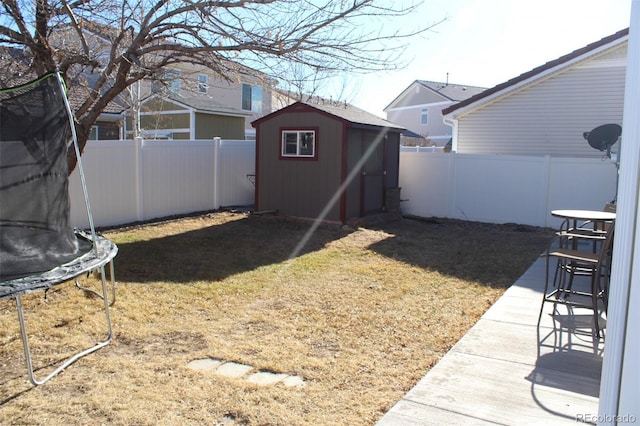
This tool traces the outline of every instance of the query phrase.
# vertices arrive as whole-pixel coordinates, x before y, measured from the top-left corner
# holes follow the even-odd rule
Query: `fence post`
[[[458,194],[456,189],[458,180],[457,173],[457,160],[458,156],[457,152],[450,152],[447,157],[449,161],[449,191],[448,191],[450,198],[448,201],[448,217],[452,218],[456,218],[456,207]]]
[[[219,209],[219,196],[220,174],[220,162],[219,162],[221,139],[220,137],[213,137],[213,156],[212,160],[213,172],[213,182],[212,186],[213,190],[213,210]]]
[[[142,137],[139,136],[134,138],[134,145],[135,167],[136,167],[135,174],[135,188],[136,210],[136,217],[138,221],[144,221],[143,195],[143,153],[144,141]]]
[[[546,194],[545,201],[541,214],[543,215],[543,219],[541,222],[543,225],[543,227],[549,227],[550,200],[552,196],[551,192],[552,188],[551,181],[551,155],[544,155],[543,171],[542,169],[543,177],[542,175],[543,194]]]

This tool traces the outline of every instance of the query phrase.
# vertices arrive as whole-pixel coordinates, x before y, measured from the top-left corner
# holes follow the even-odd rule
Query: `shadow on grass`
[[[249,216],[245,218],[202,228],[174,235],[127,243],[118,243],[119,252],[116,261],[116,277],[118,281],[137,282],[166,282],[183,283],[220,280],[232,275],[253,270],[262,266],[280,263],[287,260],[310,227],[310,223],[288,221],[278,218]],[[321,249],[329,242],[343,237],[349,233],[336,226],[321,226],[313,234],[297,256]]]
[[[495,288],[505,288],[511,285],[545,250],[553,238],[553,232],[547,229],[513,224],[500,225],[447,219],[434,219],[418,220],[405,218],[401,222],[389,223],[378,228],[394,236],[373,244],[369,248],[383,256],[444,275],[475,282]]]

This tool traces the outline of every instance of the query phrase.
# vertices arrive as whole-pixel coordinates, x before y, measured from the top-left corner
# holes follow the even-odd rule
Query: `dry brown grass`
[[[84,424],[159,425],[187,424],[334,425],[372,425],[413,386],[536,258],[551,239],[551,233],[539,229],[444,220],[423,221],[409,220],[352,231],[329,225],[319,227],[296,258],[288,257],[309,228],[309,224],[272,218],[220,212],[106,233],[120,246],[116,260],[117,300],[111,311],[115,338],[109,346],[83,359],[43,386],[33,388],[27,380],[14,305],[9,301],[0,302],[0,424]],[[42,292],[24,298],[37,372],[40,376],[78,344],[92,344],[80,332],[100,336],[100,303],[66,284],[49,291],[45,300]],[[306,387],[262,386],[187,368],[188,361],[208,357],[240,362],[259,369],[303,376]]]

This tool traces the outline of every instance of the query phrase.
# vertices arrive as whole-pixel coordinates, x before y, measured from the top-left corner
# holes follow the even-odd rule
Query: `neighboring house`
[[[416,80],[389,104],[384,110],[387,115],[387,120],[401,125],[415,134],[424,137],[424,141],[408,139],[406,144],[403,140],[403,145],[412,145],[419,144],[425,146],[444,146],[451,138],[451,128],[443,123],[441,110],[465,99],[482,92],[485,88],[421,80]]]
[[[261,73],[236,64],[228,64],[234,75],[220,76],[213,71],[203,67],[195,67],[190,64],[175,64],[170,68],[165,69],[162,78],[152,82],[146,81],[141,83],[140,94],[139,121],[143,137],[154,139],[210,139],[214,137],[220,137],[224,139],[255,139],[255,131],[251,126],[251,122],[267,113],[271,112],[271,101],[270,86],[274,84]],[[133,115],[129,116],[124,134],[129,138],[134,132]],[[129,110],[134,112],[136,108]]]
[[[590,147],[582,135],[601,125],[611,123],[622,124],[622,118],[627,60],[628,28],[543,65],[443,110],[444,120],[453,127],[453,150],[460,153],[489,154],[540,155],[575,157],[602,157],[603,153]]]
[[[257,134],[256,151],[256,173],[255,210],[260,211],[276,211],[287,216],[341,222],[383,212],[398,212],[400,198],[398,185],[399,167],[399,141],[402,128],[374,115],[344,103],[321,100],[314,103],[296,102],[253,122]]]
[[[173,139],[177,140],[210,139],[217,137],[225,139],[240,140],[246,139],[245,122],[250,113],[227,107],[212,100],[187,97],[153,95],[141,103],[139,118],[140,122],[141,134],[144,139]],[[131,137],[133,124],[131,120],[127,120],[126,136]]]
[[[123,112],[128,108],[128,104],[120,96],[116,100],[109,103],[92,127],[89,140],[117,140],[123,138],[124,117]],[[72,85],[69,89],[68,97],[72,110],[77,109],[89,95],[89,89],[84,85]]]
[[[252,121],[272,111],[270,88],[275,86],[275,81],[266,77],[263,73],[231,61],[219,64],[225,75],[205,67],[187,63],[173,64],[163,69],[154,80],[146,79],[128,88],[115,103],[124,107],[119,111],[126,119],[117,119],[111,114],[116,111],[105,111],[104,121],[96,123],[95,135],[104,134],[108,127],[109,134],[117,137],[130,138],[135,134],[135,123],[139,120],[142,137],[165,139],[210,139],[217,136],[226,139],[255,139],[255,131],[251,125]],[[112,44],[109,38],[110,27],[85,21],[82,26],[88,47],[93,52],[97,52],[97,60],[106,59]],[[67,30],[61,29],[52,40],[56,43],[68,46],[78,42],[74,29]],[[99,74],[83,74],[69,86],[83,88],[92,88]],[[116,124],[121,126],[116,134],[113,128]],[[82,95],[70,93],[72,97],[79,99]]]
[[[13,87],[30,82],[39,76],[22,72],[28,68],[31,59],[24,52],[24,50],[11,47],[0,46],[0,80],[5,85]],[[118,139],[122,137],[123,118],[122,113],[128,106],[121,96],[108,104],[92,128],[89,140],[97,140]],[[87,84],[75,84],[78,82],[72,82],[67,86],[68,94],[68,99],[71,106],[72,110],[76,110],[90,96],[90,90]]]

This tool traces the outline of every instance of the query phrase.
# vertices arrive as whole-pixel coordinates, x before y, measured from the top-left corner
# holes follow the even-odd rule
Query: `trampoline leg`
[[[111,305],[115,304],[116,298],[116,290],[115,271],[113,258],[109,263],[110,271],[110,275],[112,290],[112,296]]]
[[[67,367],[79,359],[89,354],[94,352],[110,343],[112,339],[112,331],[109,308],[109,301],[107,296],[107,281],[104,266],[99,268],[101,276],[102,290],[104,295],[103,299],[105,310],[105,316],[107,328],[107,335],[106,339],[99,343],[70,357],[43,379],[39,381],[35,376],[31,357],[25,320],[20,296],[16,296],[16,305],[19,319],[25,357],[26,365],[31,383],[37,386],[46,382],[61,372]]]
[[[25,358],[26,365],[29,375],[31,382],[37,385],[38,384],[34,380],[32,364],[31,357],[26,328],[26,324],[24,318],[23,309],[21,301],[21,296],[16,296],[16,304],[18,315]]]

